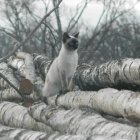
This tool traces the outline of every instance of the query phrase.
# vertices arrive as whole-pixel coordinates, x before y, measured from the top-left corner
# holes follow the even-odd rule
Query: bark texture
[[[1,90],[0,91],[0,101],[10,101],[19,102],[23,100],[23,98],[18,94],[16,90],[11,87]]]
[[[85,64],[81,65],[78,66],[75,75],[74,79],[76,84],[80,87],[81,90],[97,90],[102,88],[111,87],[121,89],[140,90],[140,68],[139,70],[140,64],[140,59],[135,59],[127,58],[129,59],[124,59],[116,60],[101,64],[102,65],[97,66],[93,66]],[[53,60],[49,60],[49,59],[40,55],[34,54],[33,56],[35,65],[43,76],[44,78],[47,73],[51,63],[52,63]]]
[[[29,54],[24,52],[18,52],[16,53],[17,57],[17,58],[24,59],[25,65],[25,78],[28,79],[33,83],[35,82],[35,79],[36,77],[34,64],[32,55]]]
[[[67,134],[63,135],[58,132],[54,132],[53,134],[43,133],[45,132],[34,131],[23,129],[12,128],[10,127],[4,126],[0,124],[0,140],[108,140],[108,137],[110,139],[109,140],[123,140],[121,139],[117,139],[113,137],[111,138],[109,137],[99,135],[101,136],[99,136],[97,135],[93,137],[91,137],[80,135],[69,135]]]
[[[8,67],[7,63],[0,63],[0,73],[6,77],[4,78],[7,78],[14,86],[18,88],[19,87],[19,83],[17,79],[15,77],[13,73],[13,70],[12,69]],[[0,80],[1,81],[0,83],[2,83],[1,86],[2,87],[7,88],[5,87],[10,87],[9,84],[5,84],[8,82],[4,83],[6,82],[2,82],[3,80],[2,81]],[[2,77],[1,79],[3,79]]]
[[[106,88],[98,91],[87,91],[89,92],[80,91],[70,92],[62,96],[59,96],[59,98],[57,98],[57,105],[59,106],[63,106],[67,108],[74,108],[81,107],[86,106],[84,107],[89,107],[99,112],[109,114],[115,116],[120,116],[132,120],[130,121],[140,122],[140,94],[139,92],[135,92],[128,90],[119,90],[111,88]],[[56,96],[49,98],[48,103],[54,106],[55,106],[56,100]]]
[[[11,126],[11,127],[24,128],[31,130],[38,130],[49,133],[52,133],[53,131],[50,127],[45,125],[42,123],[36,122],[28,113],[27,108],[24,107],[14,103],[8,102],[3,102],[1,103],[0,104],[0,122],[1,124]]]
[[[35,104],[37,105],[31,107],[29,110],[30,113],[33,118],[46,124],[49,125],[56,130],[60,131],[62,133],[66,133],[74,135],[75,134],[87,136],[102,135],[104,135],[110,137],[116,136],[118,138],[130,139],[135,140],[138,138],[139,138],[139,132],[137,128],[131,126],[125,125],[127,124],[122,124],[115,122],[110,121],[104,118],[91,110],[85,109],[75,109],[65,110],[61,108],[55,108],[48,106],[47,106],[44,104]]]
[[[36,69],[40,74],[43,79],[44,81],[46,76],[46,75],[53,60],[51,60],[47,57],[41,55],[35,54],[33,54],[34,62]]]
[[[127,89],[136,90],[140,89],[140,59],[123,59],[121,60],[116,60],[105,63],[98,66],[92,66],[84,65],[79,66],[76,72],[75,77],[76,84],[83,90],[95,90],[107,87],[114,87],[120,89]]]
[[[19,90],[22,91],[32,91],[31,95],[29,96],[27,96],[25,97],[30,98],[36,101],[40,96],[38,95],[40,95],[42,91],[43,85],[44,84],[41,78],[34,73],[34,68],[35,70],[34,66],[32,66],[33,64],[33,62],[31,63],[32,65],[30,66],[28,66],[30,63],[29,64],[30,60],[28,63],[26,62],[25,64],[25,61],[22,59],[20,59],[15,57],[11,57],[8,62],[9,65],[18,71],[20,76],[27,78],[31,78],[29,79],[24,79],[20,82],[21,84],[23,80],[29,80],[34,83],[31,84],[33,84],[33,89],[30,89],[30,87],[32,88],[30,85],[29,89],[24,90],[26,89],[22,87],[26,87],[24,85],[20,85],[20,86]],[[20,52],[22,53],[18,53],[19,57],[23,57],[24,55],[24,53]],[[31,57],[31,61],[32,61],[32,57],[29,55],[29,57],[27,53],[27,56],[26,61],[28,61],[28,56],[29,58]],[[32,71],[33,69],[33,73],[32,75]],[[26,66],[26,63],[28,64]],[[36,71],[37,73],[37,70]],[[24,94],[25,96],[25,93]]]
[[[6,138],[8,139],[7,140],[9,140],[13,139],[11,140],[38,140],[42,138],[44,138],[48,135],[43,132],[40,132],[34,131],[23,129],[17,128],[13,128],[2,125],[0,125],[0,136],[1,136],[12,138],[10,139]],[[6,140],[4,137],[4,139],[2,140]]]
[[[12,69],[5,63],[1,63],[0,72],[7,76],[10,82],[18,88],[19,88],[23,77],[27,78],[32,82],[33,86],[32,94],[25,95],[21,97],[6,81],[5,83],[1,77],[0,82],[0,100],[1,98],[0,107],[0,136],[13,138],[24,140],[37,140],[41,138],[43,140],[68,140],[66,139],[75,140],[136,140],[140,139],[139,128],[139,124],[135,125],[133,122],[140,123],[140,112],[139,105],[140,96],[139,92],[136,92],[128,90],[118,90],[120,88],[125,88],[135,90],[139,90],[140,80],[139,71],[140,59],[127,59],[112,61],[98,66],[82,65],[78,66],[74,79],[77,85],[83,90],[93,90],[95,91],[73,91],[58,97],[55,96],[48,99],[49,106],[47,106],[43,103],[32,105],[29,100],[29,105],[25,101],[27,98],[32,99],[32,102],[39,100],[37,96],[41,94],[44,80],[46,75],[53,60],[50,60],[42,55],[33,54],[32,56],[22,52],[18,52],[16,57],[13,57],[8,61],[10,66],[20,74],[15,79]],[[26,91],[27,84],[26,79],[22,87],[22,91]],[[9,100],[20,103],[18,104],[1,101],[3,100]],[[116,87],[117,89],[110,88],[100,89],[106,87]],[[123,117],[121,122],[117,117]],[[20,102],[24,99],[24,105]],[[31,106],[30,108],[21,106]],[[98,92],[94,90],[101,89]],[[115,116],[113,120],[111,116]],[[131,120],[128,124],[128,119]],[[3,126],[7,125],[11,127]]]

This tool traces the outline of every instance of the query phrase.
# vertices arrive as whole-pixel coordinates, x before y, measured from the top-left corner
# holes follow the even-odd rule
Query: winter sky
[[[97,21],[98,21],[103,9],[103,6],[101,2],[96,2],[96,0],[89,0],[91,1],[87,6],[80,20],[86,25],[91,27],[96,25]],[[65,30],[65,25],[68,25],[66,24],[69,20],[69,16],[70,17],[72,13],[74,13],[75,10],[78,5],[83,4],[84,4],[85,0],[63,0],[60,6],[60,9],[64,12],[61,12],[61,15],[60,15],[63,22],[62,25]],[[137,0],[125,0],[128,1],[125,5],[126,8],[130,8],[136,1]],[[35,12],[40,15],[40,10],[38,9],[42,9],[42,4],[36,3],[35,6],[37,6],[36,10]],[[140,16],[140,1],[135,7],[135,9]]]
[[[86,9],[83,14],[80,20],[86,25],[89,26],[95,26],[102,12],[103,7],[102,3],[98,2],[98,3],[94,0],[90,0],[93,2],[91,2],[87,5]],[[63,0],[60,6],[61,10],[62,8],[61,16],[63,22],[62,25],[65,30],[65,25],[67,25],[66,23],[68,22],[71,15],[75,10],[78,5],[82,3],[83,3],[83,5],[85,0]],[[43,17],[45,12],[44,11],[43,9],[45,9],[43,4],[42,1],[43,0],[38,0],[30,7],[32,8],[33,6],[34,10],[34,13],[39,16],[42,17]],[[124,6],[127,8],[131,7],[136,1],[137,0],[125,0],[128,1],[126,5]],[[4,17],[1,13],[0,15],[0,20],[1,26],[6,26],[7,24],[4,19]],[[138,15],[140,15],[140,2],[135,6],[135,10],[136,10]],[[0,2],[2,1],[4,0],[0,0]],[[46,0],[47,3],[48,0]],[[50,6],[51,8],[51,3]]]

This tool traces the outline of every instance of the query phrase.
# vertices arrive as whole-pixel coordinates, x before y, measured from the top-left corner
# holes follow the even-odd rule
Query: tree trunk
[[[140,59],[123,59],[119,60],[116,60],[105,63],[98,66],[92,66],[85,64],[78,66],[74,77],[75,83],[79,86],[81,90],[97,90],[102,88],[111,87],[121,89],[140,90],[140,69],[139,71],[140,63]],[[51,59],[49,62],[48,58],[43,57],[40,55],[38,55],[34,54],[34,61],[36,66],[44,78],[47,73],[51,63],[52,63]]]
[[[68,108],[75,108],[85,106],[85,107],[89,107],[97,111],[98,112],[109,114],[113,116],[120,116],[128,119],[135,122],[140,122],[140,107],[139,109],[140,103],[140,96],[139,92],[135,92],[127,90],[123,90],[119,91],[115,89],[109,88],[105,88],[107,89],[102,89],[96,92],[92,91],[90,92],[80,91],[70,92],[58,98],[56,96],[49,98],[48,103],[54,106],[56,102],[56,97],[57,99],[57,104],[58,106],[62,106]]]
[[[140,69],[139,71],[140,63],[140,59],[123,59],[119,60],[116,60],[105,63],[98,66],[88,66],[84,65],[79,66],[76,72],[75,77],[76,84],[83,90],[96,90],[107,87],[112,87],[120,89],[121,89],[140,90]]]
[[[8,81],[10,81],[14,86],[18,88],[19,87],[19,83],[17,79],[15,77],[13,73],[13,70],[12,69],[8,67],[7,63],[0,63],[0,72],[4,77],[8,79]],[[7,81],[6,83],[4,82],[2,82],[3,80],[0,82],[2,83],[1,87],[5,88],[10,87],[8,83],[7,85]]]
[[[36,122],[28,113],[27,108],[24,107],[14,103],[7,102],[3,102],[1,103],[0,104],[0,123],[4,125],[7,125],[12,127],[23,128],[31,130],[44,131],[42,132],[52,133],[53,131],[50,127],[45,125],[42,123]]]
[[[80,135],[69,135],[67,134],[63,135],[58,132],[54,132],[53,134],[43,133],[45,132],[34,131],[23,129],[12,128],[10,127],[4,126],[0,124],[0,136],[3,136],[1,137],[0,138],[0,140],[17,140],[15,139],[20,140],[100,140],[98,139],[107,140],[119,140],[119,139],[107,137],[105,136],[101,136],[101,135],[99,136],[97,135],[93,137],[89,137]]]
[[[136,140],[139,135],[139,132],[137,128],[131,126],[125,125],[127,124],[122,124],[115,122],[110,121],[104,118],[98,114],[89,109],[75,109],[65,110],[61,108],[55,108],[48,106],[47,106],[44,104],[37,104],[31,107],[30,106],[29,112],[31,116],[37,120],[49,125],[56,130],[57,130],[64,134],[65,133],[67,133],[73,135],[77,134],[75,135],[93,136],[94,138],[94,135],[104,135],[110,137],[115,136],[116,138],[120,138]]]
[[[124,117],[132,121],[139,122],[140,118],[139,103],[139,93],[126,90],[119,91],[115,89],[108,88],[97,91],[73,91],[61,96],[56,99],[56,95],[48,99],[48,103],[53,106],[47,106],[43,103],[39,104],[36,104],[29,109],[20,105],[13,103],[8,102],[4,102],[0,103],[0,123],[14,127],[28,129],[28,131],[33,130],[39,131],[46,132],[44,139],[72,139],[77,140],[99,138],[104,140],[109,139],[116,140],[120,139],[135,140],[140,139],[139,132],[139,127],[137,123],[134,128],[134,123],[129,122],[129,126],[122,118],[123,121],[118,121],[118,119],[111,119],[108,117],[105,118],[93,110],[95,110],[99,112],[115,116],[119,116]],[[79,87],[84,90],[96,90],[105,87],[129,88],[128,85],[132,85],[129,87],[134,90],[139,88],[140,81],[138,75],[139,77],[139,67],[140,59],[123,59],[109,62],[98,66],[94,66],[84,65],[78,66],[74,79]],[[47,58],[40,55],[33,54],[33,59],[30,61],[34,61],[35,66],[36,70],[39,74],[36,76],[33,69],[33,75],[28,74],[28,79],[34,79],[36,80],[31,80],[34,85],[33,92],[37,91],[38,95],[41,94],[41,90],[43,85],[43,81],[48,71],[52,61]],[[29,70],[27,64],[23,61],[26,60],[14,58],[9,61],[9,65],[13,67],[19,71],[20,75],[26,77],[28,72],[31,73],[33,66]],[[5,99],[6,94],[6,90],[10,90],[9,95],[12,90],[9,88],[3,88],[5,95],[1,95]],[[63,106],[69,109],[68,110],[58,107],[53,107],[55,103],[59,106]],[[21,55],[20,58],[23,58],[23,53],[18,53]],[[3,87],[3,81],[1,81],[2,84],[0,86]],[[16,93],[13,89],[13,93],[16,94]],[[18,98],[15,94],[16,98]]]

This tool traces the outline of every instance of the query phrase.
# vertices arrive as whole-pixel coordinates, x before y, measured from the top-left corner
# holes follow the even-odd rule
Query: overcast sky
[[[91,28],[96,25],[96,24],[98,20],[100,15],[101,15],[103,7],[101,3],[99,1],[98,3],[93,0],[93,1],[88,4],[86,9],[83,14],[81,18],[81,22],[82,20],[86,25],[91,27]],[[63,22],[62,25],[64,26],[63,28],[65,29],[65,26],[67,22],[70,19],[68,19],[72,12],[76,9],[77,5],[78,5],[85,1],[86,0],[63,0],[60,6],[61,9],[63,9],[63,11],[60,16],[61,16]],[[42,4],[41,0],[36,1],[38,2],[33,3],[32,7],[34,7],[34,13],[39,16],[42,16],[42,18],[44,13],[43,2]],[[134,4],[136,0],[127,0],[128,2],[129,3],[125,5],[126,7],[127,8],[128,8]],[[7,23],[3,22],[5,21],[3,16],[4,15],[0,14],[0,21],[1,25],[6,26]],[[138,12],[136,13],[140,15],[140,3],[135,6],[135,10]],[[0,0],[1,1],[3,0]]]
[[[88,26],[92,27],[91,28],[95,26],[102,12],[103,6],[101,2],[95,2],[95,0],[94,0],[88,4],[86,9],[83,14],[81,18],[81,21]],[[68,17],[70,16],[72,12],[74,12],[77,6],[78,5],[82,3],[84,3],[85,0],[63,0],[60,6],[61,9],[64,8],[64,12],[62,12],[61,16],[63,23],[62,23],[64,30],[65,28],[66,22],[68,21]],[[126,8],[130,8],[136,1],[137,0],[127,0],[128,2],[125,6]],[[42,4],[36,3],[35,6],[37,6],[36,10],[35,12],[40,15],[41,14],[39,9],[42,9]],[[135,7],[136,13],[140,15],[140,1]]]
[[[103,7],[102,3],[98,2],[98,3],[93,0],[93,2],[90,2],[87,7],[85,11],[82,16],[82,20],[85,21],[88,25],[93,26],[91,25],[96,25],[96,24],[98,20],[100,15],[101,15]],[[74,9],[77,5],[83,1],[84,0],[63,0],[63,4],[67,7],[72,8]],[[127,0],[128,2],[125,6],[126,8],[130,8],[136,1],[137,0]],[[138,12],[136,13],[140,15],[140,2],[135,6],[135,10]]]

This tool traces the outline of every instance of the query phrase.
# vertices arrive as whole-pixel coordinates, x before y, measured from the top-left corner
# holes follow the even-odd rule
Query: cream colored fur
[[[63,43],[62,47],[58,56],[53,62],[50,68],[46,77],[45,84],[43,90],[43,97],[49,97],[51,96],[60,94],[60,92],[62,93],[68,90],[71,90],[72,82],[74,74],[75,73],[78,62],[78,58],[77,49],[75,50],[70,50],[66,47],[64,43]]]

